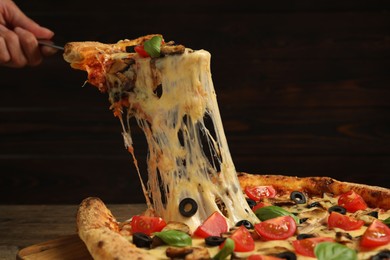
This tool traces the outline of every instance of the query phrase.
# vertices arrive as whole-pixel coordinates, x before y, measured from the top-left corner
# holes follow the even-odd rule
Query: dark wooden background
[[[271,1],[236,1],[232,3],[224,1],[138,1],[112,0],[107,2],[75,0],[59,1],[46,0],[24,1],[15,1],[29,16],[56,32],[55,40],[59,45],[69,41],[93,40],[111,42],[152,33],[163,33],[166,40],[174,40],[194,49],[206,49],[212,53],[212,71],[226,133],[237,170],[253,173],[273,173],[302,176],[329,176],[342,180],[390,187],[390,1],[333,0]],[[87,196],[98,196],[111,203],[126,203],[143,202],[140,186],[130,157],[124,148],[118,120],[112,116],[106,96],[89,86],[82,87],[87,74],[69,68],[60,53],[45,60],[41,66],[35,68],[17,69],[0,68],[0,204],[77,203]],[[137,129],[133,134],[139,162],[144,165],[146,152],[145,139]]]

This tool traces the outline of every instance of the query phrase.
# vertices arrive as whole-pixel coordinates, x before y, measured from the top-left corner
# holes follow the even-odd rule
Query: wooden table
[[[75,220],[77,209],[77,205],[0,205],[0,260],[7,259],[15,259],[16,255],[19,250],[28,246],[58,238],[76,233]],[[120,221],[128,219],[131,216],[142,212],[147,207],[143,204],[117,204],[115,205],[108,205],[114,215]]]

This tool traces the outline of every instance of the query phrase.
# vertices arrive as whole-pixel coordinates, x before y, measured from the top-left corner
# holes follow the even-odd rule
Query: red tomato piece
[[[253,207],[252,206],[252,211],[254,212],[258,209],[266,206],[270,206],[273,204],[260,202],[258,203]]]
[[[340,213],[332,211],[328,219],[328,227],[331,228],[337,227],[347,231],[354,230],[356,230],[360,228],[364,225],[364,221],[362,220],[358,220],[352,217],[340,214]]]
[[[247,260],[282,260],[285,258],[280,258],[272,256],[263,255],[257,254],[253,255],[252,255],[247,258]]]
[[[343,207],[349,212],[355,213],[357,210],[363,210],[367,208],[367,205],[362,197],[358,194],[352,190],[349,191],[339,196],[338,203],[338,205]]]
[[[248,230],[244,226],[240,226],[239,228],[235,230],[233,234],[229,237],[234,241],[235,245],[234,251],[237,252],[248,252],[254,250],[255,246],[254,240]]]
[[[363,247],[368,248],[372,248],[388,244],[390,243],[390,228],[380,220],[374,220],[374,221],[367,229],[363,235],[359,244]]]
[[[294,219],[290,216],[282,216],[280,217],[274,218],[255,224],[255,229],[258,234],[262,237],[268,240],[281,240],[286,239],[290,237],[295,233],[296,229],[296,223]]]
[[[271,198],[275,197],[276,193],[276,191],[273,186],[269,185],[270,186],[247,186],[244,191],[245,191],[246,195],[251,199],[258,201],[262,198]]]
[[[133,233],[137,232],[141,232],[150,235],[155,232],[159,232],[166,226],[166,222],[161,218],[157,217],[153,217],[137,215],[138,216],[133,216],[131,222],[132,231]]]
[[[300,254],[301,255],[311,257],[315,257],[314,249],[317,244],[323,242],[331,242],[335,241],[332,238],[328,237],[315,237],[311,238],[308,238],[300,240],[295,240],[291,243],[295,249],[296,253]]]
[[[134,49],[140,56],[144,58],[149,57],[151,56],[145,51],[145,50],[143,45],[138,45],[134,47]]]
[[[203,222],[201,226],[200,226],[195,230],[194,234],[199,237],[205,238],[209,236],[220,236],[221,233],[224,233],[228,231],[228,226],[225,217],[220,214],[220,213],[216,211],[211,215]]]

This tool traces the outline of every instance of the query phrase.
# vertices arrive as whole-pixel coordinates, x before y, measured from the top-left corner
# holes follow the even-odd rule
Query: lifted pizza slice
[[[194,50],[169,42],[165,43],[161,35],[150,35],[133,40],[124,40],[114,44],[106,44],[90,42],[75,42],[66,44],[64,57],[75,68],[88,71],[88,82],[97,87],[100,91],[108,93],[111,108],[122,124],[125,146],[134,155],[129,120],[134,117],[145,134],[148,145],[148,184],[143,186],[146,200],[149,207],[154,209],[156,213],[166,220],[183,222],[190,226],[192,231],[213,213],[217,211],[223,215],[232,227],[238,220],[247,219],[255,223],[259,221],[248,206],[241,191],[224,132],[210,70],[210,53],[204,50]],[[197,205],[197,210],[192,212],[190,216],[181,212],[178,205],[191,201]]]

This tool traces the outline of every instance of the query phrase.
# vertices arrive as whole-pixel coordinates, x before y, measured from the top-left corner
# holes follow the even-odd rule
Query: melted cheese
[[[194,51],[187,49],[183,55],[168,56],[154,60],[147,58],[136,60],[134,65],[129,69],[128,75],[136,75],[135,87],[128,95],[128,100],[130,107],[124,114],[127,118],[122,122],[125,145],[132,151],[132,143],[129,124],[124,123],[134,116],[145,134],[148,144],[148,184],[144,191],[147,200],[151,198],[150,206],[163,218],[168,221],[178,221],[186,223],[193,231],[209,216],[216,211],[221,212],[226,218],[230,227],[243,218],[255,223],[259,221],[249,207],[241,191],[224,132],[210,70],[210,54],[204,50]],[[189,218],[181,216],[178,205],[185,198],[193,198],[198,204],[199,208],[195,215]],[[210,118],[213,130],[207,128],[204,119],[206,115]],[[155,91],[160,86],[163,94],[159,95]],[[115,92],[115,88],[108,88]],[[215,135],[211,134],[214,129]]]

